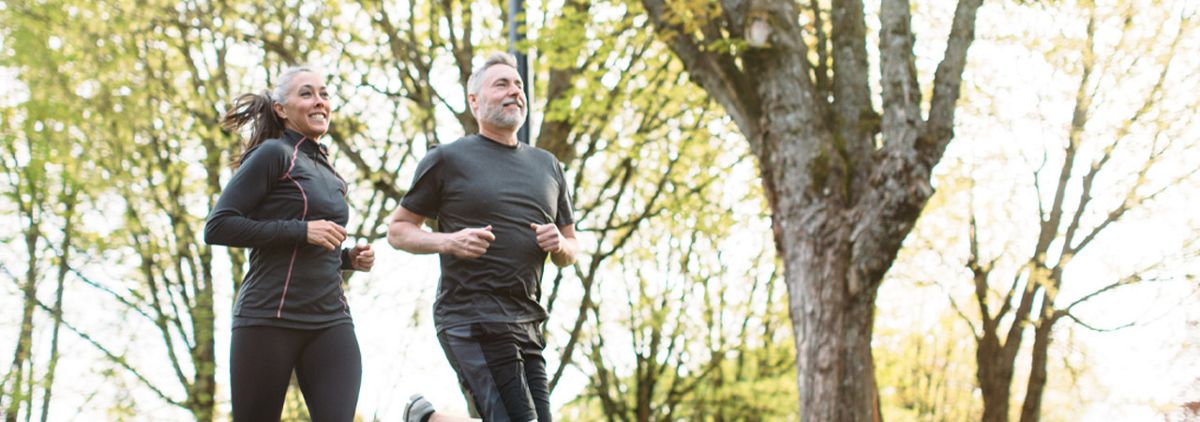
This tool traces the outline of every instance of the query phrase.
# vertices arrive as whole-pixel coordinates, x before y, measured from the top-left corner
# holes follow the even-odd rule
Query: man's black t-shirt
[[[547,313],[540,303],[540,281],[547,254],[538,245],[531,223],[565,225],[573,224],[574,220],[567,186],[561,165],[549,152],[523,144],[510,147],[477,135],[470,135],[431,150],[419,164],[410,190],[400,203],[405,209],[428,218],[436,218],[439,233],[453,233],[465,228],[482,228],[490,225],[496,238],[484,255],[476,259],[466,259],[447,254],[440,254],[442,273],[434,310],[434,321],[439,331],[455,326],[479,322],[528,322],[546,319]]]

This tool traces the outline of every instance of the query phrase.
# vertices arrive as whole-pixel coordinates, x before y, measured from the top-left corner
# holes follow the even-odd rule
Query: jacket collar
[[[283,139],[293,146],[299,144],[299,148],[306,153],[311,154],[318,154],[327,159],[328,157],[328,150],[326,146],[306,137],[298,132],[289,128],[285,129],[284,128]]]

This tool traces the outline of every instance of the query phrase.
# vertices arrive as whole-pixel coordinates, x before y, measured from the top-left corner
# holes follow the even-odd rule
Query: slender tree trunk
[[[26,384],[33,382],[32,368],[28,365],[32,344],[33,315],[37,303],[38,253],[37,246],[40,235],[40,225],[32,215],[34,206],[31,200],[27,209],[30,222],[30,227],[25,230],[25,240],[28,257],[25,283],[22,287],[23,300],[21,324],[19,330],[17,343],[10,369],[13,381],[9,389],[9,403],[5,413],[5,422],[16,422],[22,405],[30,403],[32,399],[26,392]]]
[[[209,248],[205,246],[205,255],[202,259],[203,275],[201,280],[196,280],[196,306],[192,315],[194,336],[196,343],[192,351],[192,357],[196,370],[193,380],[189,406],[197,421],[214,421],[216,405],[215,398],[216,388],[215,371],[216,367],[215,354],[215,321],[211,266],[208,258]]]
[[[41,409],[41,421],[45,422],[49,420],[50,405],[58,360],[60,356],[59,351],[59,335],[63,320],[63,304],[65,279],[70,267],[69,262],[70,254],[74,237],[76,200],[76,193],[71,186],[65,186],[66,191],[64,203],[65,209],[63,216],[65,223],[62,230],[63,236],[60,248],[61,254],[58,258],[58,269],[55,298],[52,310],[53,326],[51,336],[51,346],[47,372],[43,381],[43,393]]]
[[[1034,340],[1031,361],[1031,371],[1027,386],[1025,397],[1020,416],[1020,422],[1036,422],[1040,420],[1042,399],[1044,395],[1047,379],[1048,350],[1052,342],[1052,329],[1058,318],[1054,315],[1050,315],[1054,312],[1052,303],[1046,302],[1048,304],[1043,307],[1044,313],[1034,332]]]

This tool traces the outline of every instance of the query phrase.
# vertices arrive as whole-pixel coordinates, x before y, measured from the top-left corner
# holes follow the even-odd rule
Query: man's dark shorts
[[[550,422],[548,382],[545,360],[541,354],[546,345],[540,329],[540,322],[525,323],[477,323],[453,327],[439,332],[438,337],[450,363],[469,396],[469,400],[483,420],[489,422],[511,421],[516,422],[539,421]]]

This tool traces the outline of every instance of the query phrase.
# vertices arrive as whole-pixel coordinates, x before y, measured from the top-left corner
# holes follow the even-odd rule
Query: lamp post
[[[530,94],[531,85],[528,75],[527,55],[518,49],[518,44],[525,39],[525,35],[521,27],[524,23],[524,11],[523,0],[509,0],[508,26],[510,43],[508,52],[516,57],[518,72],[524,84],[524,91],[526,99],[526,118],[517,135],[519,142],[529,144],[530,108],[532,101]]]

